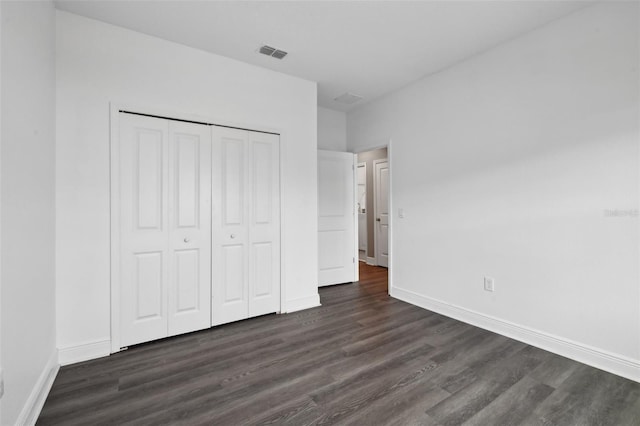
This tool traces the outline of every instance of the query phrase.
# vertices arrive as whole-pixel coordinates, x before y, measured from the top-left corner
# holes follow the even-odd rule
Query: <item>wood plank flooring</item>
[[[361,282],[320,289],[322,307],[286,315],[269,315],[138,346],[112,356],[61,368],[37,424],[41,425],[160,425],[164,424],[211,425],[291,424],[296,425],[559,425],[640,425],[640,384],[619,377],[388,297],[386,269],[361,264]]]

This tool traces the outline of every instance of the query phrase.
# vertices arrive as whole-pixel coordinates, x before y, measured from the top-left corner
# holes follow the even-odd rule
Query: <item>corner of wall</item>
[[[82,344],[58,349],[59,355],[59,363],[63,366],[76,363],[108,356],[111,352],[111,340],[107,339],[101,339],[96,341],[86,342]]]
[[[16,423],[18,425],[35,425],[49,393],[52,387],[60,367],[58,360],[58,351],[54,350],[51,354],[40,374],[38,379],[18,416]]]
[[[287,301],[283,313],[290,313],[312,308],[321,306],[320,300],[319,293],[313,295],[301,298],[290,300]]]
[[[346,118],[346,113],[317,106],[317,148],[326,150],[335,151],[347,152],[347,141]]]

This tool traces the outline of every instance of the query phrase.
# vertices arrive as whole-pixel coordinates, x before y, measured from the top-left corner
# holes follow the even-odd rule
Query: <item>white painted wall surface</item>
[[[2,197],[1,193],[2,181],[2,76],[2,32],[2,8],[0,5],[0,380],[3,380],[4,375],[3,371],[2,352],[2,273],[2,243],[1,245],[2,237]],[[4,390],[4,386],[0,395],[0,423],[2,422],[3,414],[1,397],[2,398]]]
[[[473,318],[497,319],[499,323],[550,335],[598,354],[604,361],[609,354],[621,365],[626,363],[640,381],[640,289],[637,209],[639,205],[639,39],[637,3],[608,3],[592,6],[424,79],[348,114],[348,150],[357,151],[393,140],[392,191],[395,209],[405,208],[405,219],[393,218],[393,286],[426,305],[440,306]],[[483,291],[483,276],[495,277],[495,293]],[[632,216],[606,218],[606,210],[623,210]]]
[[[1,118],[2,122],[1,145],[1,221],[2,232],[1,245],[2,301],[1,312],[2,364],[5,380],[5,394],[2,400],[2,425],[25,424],[38,402],[38,393],[57,361],[55,334],[55,259],[54,251],[55,223],[55,112],[55,15],[53,2],[1,2],[2,22]]]
[[[317,148],[323,150],[340,151],[344,152],[347,151],[346,128],[346,113],[329,109],[328,108],[318,107],[317,110],[318,117],[317,121],[318,133]]]
[[[317,136],[316,84],[96,21],[59,11],[57,15],[57,205],[57,274],[58,346],[63,352],[83,345],[96,356],[110,337],[109,107],[110,102],[132,103],[182,113],[213,117],[247,126],[265,126],[282,130],[282,173],[284,208],[282,213],[284,269],[282,273],[287,311],[319,304],[317,288],[317,181],[316,162]]]

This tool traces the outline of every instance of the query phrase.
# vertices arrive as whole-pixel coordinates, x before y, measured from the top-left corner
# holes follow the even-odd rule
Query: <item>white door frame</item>
[[[352,217],[354,228],[354,249],[353,254],[354,260],[353,264],[354,274],[354,282],[359,282],[359,242],[358,217],[359,213],[356,208],[358,200],[357,188],[358,184],[357,175],[357,170],[358,164],[357,159],[357,155],[354,154],[353,159],[353,172],[352,174],[354,190],[353,195],[353,213]]]
[[[393,272],[393,239],[394,219],[393,184],[393,168],[392,164],[393,140],[389,139],[384,143],[371,145],[359,148],[353,151],[356,154],[383,148],[387,148],[387,160],[389,168],[389,219],[388,242],[388,294],[391,294],[393,286],[394,277]],[[357,182],[355,190],[357,191]]]
[[[286,304],[285,269],[285,223],[282,219],[283,215],[285,198],[285,189],[283,183],[283,171],[286,166],[283,146],[287,143],[286,133],[280,129],[257,124],[232,122],[211,117],[168,110],[148,105],[135,104],[124,102],[109,102],[110,136],[110,276],[110,344],[111,348],[110,353],[115,353],[121,351],[120,320],[120,284],[117,280],[120,274],[120,238],[119,234],[120,224],[119,216],[120,206],[120,195],[119,164],[120,159],[119,144],[119,132],[120,128],[119,117],[121,111],[161,117],[206,124],[212,124],[269,133],[280,134],[279,154],[280,158],[280,267],[281,271],[280,282],[280,308],[278,313],[287,312]]]

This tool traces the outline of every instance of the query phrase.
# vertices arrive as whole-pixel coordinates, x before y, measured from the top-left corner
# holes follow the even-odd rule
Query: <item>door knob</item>
[[[185,236],[184,241],[186,243],[190,242],[190,240],[187,236],[186,238]]]
[[[236,237],[236,235],[235,234],[231,234],[230,237],[231,239],[235,239]]]
[[[376,221],[380,222],[382,220],[380,218],[376,218]]]

